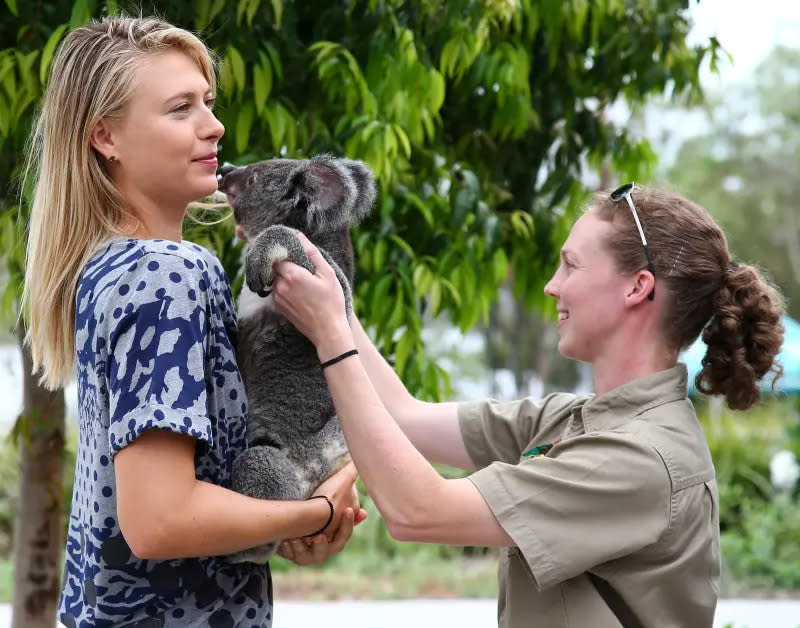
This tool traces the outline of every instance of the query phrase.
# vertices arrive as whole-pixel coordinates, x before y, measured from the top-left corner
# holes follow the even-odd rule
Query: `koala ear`
[[[326,212],[342,203],[345,191],[344,183],[340,174],[335,168],[328,164],[320,161],[313,161],[304,164],[297,169],[290,179],[290,195],[296,199],[295,206],[299,209],[304,209],[310,212]]]
[[[304,212],[303,220],[310,229],[337,229],[346,228],[358,221],[369,213],[375,198],[375,188],[374,175],[363,163],[345,159],[336,158],[329,155],[320,155],[301,163],[290,177],[289,197],[294,199],[295,211]]]

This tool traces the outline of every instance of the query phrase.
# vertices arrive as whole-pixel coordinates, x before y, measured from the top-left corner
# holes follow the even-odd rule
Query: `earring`
[[[110,162],[115,163],[117,162],[117,160],[116,156],[113,155],[108,158],[108,159]]]

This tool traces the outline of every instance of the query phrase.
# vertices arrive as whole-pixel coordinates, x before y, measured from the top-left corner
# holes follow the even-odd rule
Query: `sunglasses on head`
[[[642,243],[648,264],[648,269],[655,279],[655,271],[651,253],[647,243],[646,237],[633,202],[632,195],[633,191],[639,188],[632,182],[623,185],[619,187],[610,194],[610,198],[614,203],[625,199],[630,209],[635,221]],[[654,287],[649,294],[648,299],[654,301]]]

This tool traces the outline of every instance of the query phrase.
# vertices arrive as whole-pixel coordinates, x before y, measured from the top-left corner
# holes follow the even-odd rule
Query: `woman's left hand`
[[[278,551],[279,555],[286,559],[291,561],[300,566],[319,565],[323,563],[332,555],[341,552],[353,532],[354,526],[364,521],[367,517],[367,513],[362,507],[355,513],[351,508],[347,508],[342,518],[341,523],[334,537],[329,541],[323,532],[311,538],[299,538],[284,540],[280,545]]]
[[[273,290],[273,297],[276,310],[285,317],[302,333],[310,339],[322,354],[321,344],[344,340],[350,332],[350,327],[345,314],[344,297],[341,286],[333,270],[314,244],[309,241],[302,233],[298,233],[304,249],[315,269],[313,273],[291,262],[285,261],[274,264],[275,279]],[[352,339],[348,344],[352,346]]]

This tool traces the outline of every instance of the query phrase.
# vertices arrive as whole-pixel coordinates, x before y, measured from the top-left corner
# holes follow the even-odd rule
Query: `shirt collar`
[[[583,423],[585,433],[612,429],[632,420],[637,416],[648,410],[670,402],[686,398],[688,393],[688,374],[685,364],[679,363],[673,367],[624,384],[602,395],[589,398],[584,404],[573,410],[575,421]]]

